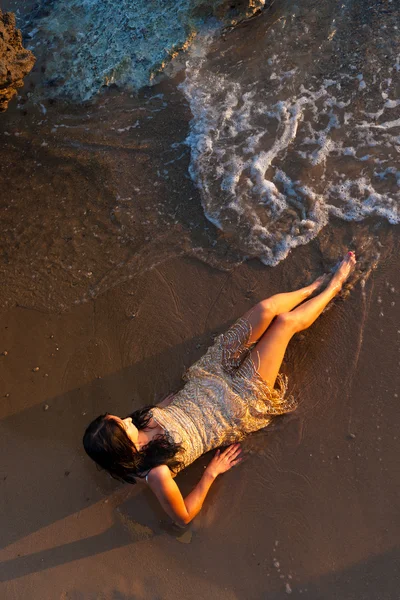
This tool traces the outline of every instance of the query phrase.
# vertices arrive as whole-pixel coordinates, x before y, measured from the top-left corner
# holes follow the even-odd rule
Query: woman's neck
[[[138,445],[140,449],[146,445],[151,441],[157,436],[163,433],[162,428],[158,424],[151,420],[148,426],[144,429],[140,429],[138,433]]]

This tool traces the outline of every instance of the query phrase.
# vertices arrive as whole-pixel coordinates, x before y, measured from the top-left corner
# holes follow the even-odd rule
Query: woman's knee
[[[275,322],[277,326],[289,332],[294,333],[299,330],[300,325],[296,317],[293,312],[285,312],[276,316]]]
[[[267,299],[260,302],[259,305],[259,309],[262,316],[263,320],[271,322],[277,314],[277,311],[276,304],[274,301],[273,297]]]

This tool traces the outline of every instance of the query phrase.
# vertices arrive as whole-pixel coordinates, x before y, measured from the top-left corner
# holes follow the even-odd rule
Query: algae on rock
[[[265,0],[143,0],[45,0],[31,15],[31,24],[36,47],[41,44],[48,57],[46,65],[46,78],[42,84],[41,94],[50,97],[62,96],[78,102],[91,99],[103,86],[115,84],[135,90],[149,84],[155,73],[163,69],[175,54],[189,44],[205,21],[212,18],[228,26],[250,16],[265,6]]]

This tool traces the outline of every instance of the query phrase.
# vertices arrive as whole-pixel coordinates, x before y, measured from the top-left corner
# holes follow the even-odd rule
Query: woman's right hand
[[[234,466],[240,463],[243,459],[241,456],[241,448],[239,442],[230,446],[222,451],[218,449],[215,454],[205,471],[206,472],[211,475],[215,478],[220,474],[224,473],[230,469]]]

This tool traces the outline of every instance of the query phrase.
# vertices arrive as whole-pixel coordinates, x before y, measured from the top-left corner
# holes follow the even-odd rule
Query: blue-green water
[[[30,15],[30,27],[26,28],[32,41],[31,46],[35,52],[46,54],[46,74],[43,80],[47,96],[64,96],[76,101],[83,101],[91,98],[104,86],[115,84],[136,90],[149,83],[164,63],[168,63],[175,52],[180,49],[192,38],[205,22],[216,21],[219,17],[221,22],[232,23],[264,5],[264,0],[228,3],[224,0],[212,0],[205,2],[197,0],[86,0],[49,0],[39,4],[38,8]]]

